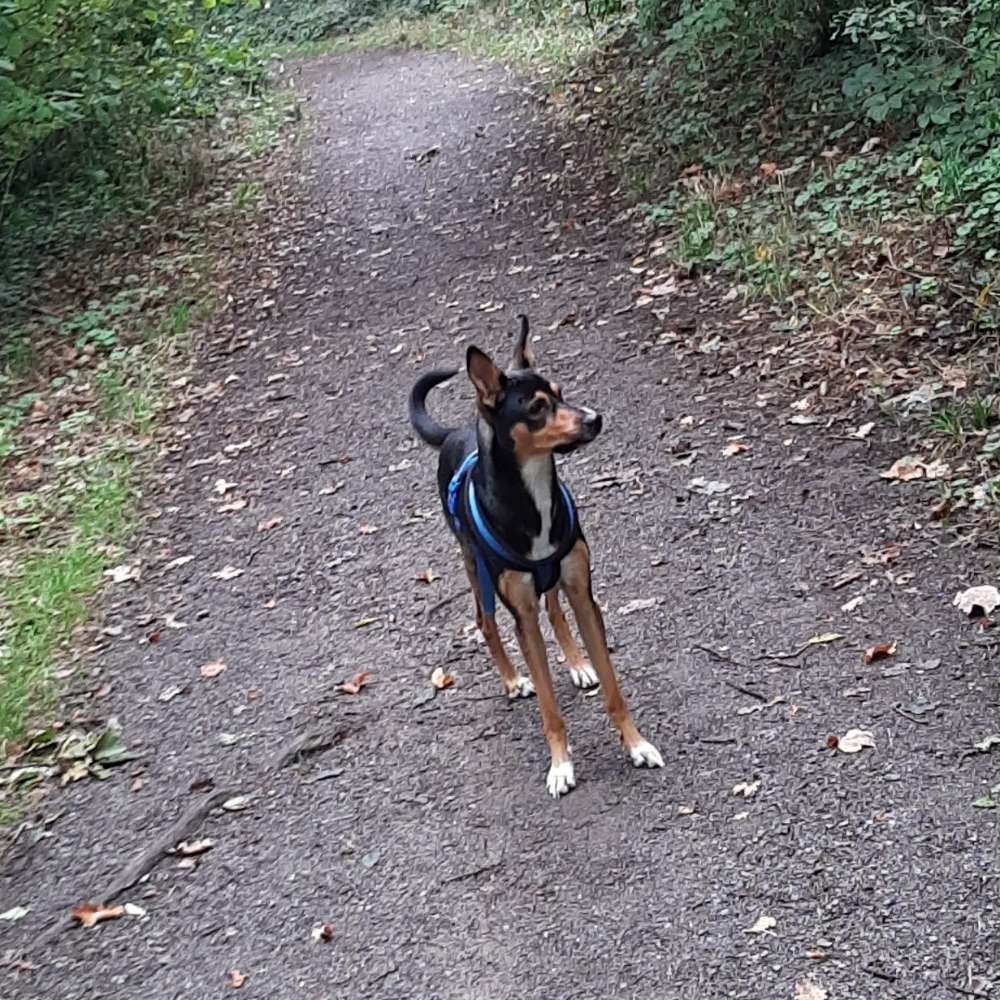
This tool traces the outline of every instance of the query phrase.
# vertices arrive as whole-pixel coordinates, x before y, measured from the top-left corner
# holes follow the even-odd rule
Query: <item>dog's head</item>
[[[522,315],[520,332],[516,345],[511,370],[506,373],[499,369],[488,355],[473,345],[467,351],[467,372],[476,390],[479,411],[501,445],[513,451],[520,463],[534,456],[552,453],[568,453],[596,438],[602,427],[602,417],[591,408],[572,406],[564,401],[560,387],[534,371],[534,358],[530,343],[528,321]]]

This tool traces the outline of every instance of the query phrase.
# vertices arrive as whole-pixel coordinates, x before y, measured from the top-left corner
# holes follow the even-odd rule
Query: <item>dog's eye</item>
[[[548,410],[548,402],[541,398],[535,398],[529,406],[529,414],[533,417],[538,417]]]

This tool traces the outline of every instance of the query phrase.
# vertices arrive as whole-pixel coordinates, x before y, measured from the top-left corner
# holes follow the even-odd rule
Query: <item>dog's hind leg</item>
[[[494,615],[487,615],[482,607],[478,578],[473,560],[463,549],[463,560],[470,583],[475,603],[476,623],[483,636],[500,675],[505,692],[510,700],[529,697],[534,693],[534,686],[529,678],[519,674],[509,658],[499,633]]]
[[[583,656],[575,640],[558,598],[558,586],[545,594],[545,604],[548,617],[570,673],[573,684],[579,688],[585,689],[597,686],[599,682],[598,677],[592,666]]]
[[[539,621],[539,603],[531,573],[506,572],[501,575],[498,588],[504,602],[514,615],[518,641],[537,694],[544,735],[550,750],[551,762],[547,777],[547,788],[551,796],[557,798],[575,786],[576,782],[566,737],[565,725],[557,705]]]
[[[608,649],[602,613],[592,595],[589,550],[582,538],[564,559],[561,568],[563,584],[591,661],[596,669],[602,692],[605,710],[610,720],[619,733],[627,753],[635,766],[663,767],[663,760],[658,750],[641,736],[632,719],[620,689]]]

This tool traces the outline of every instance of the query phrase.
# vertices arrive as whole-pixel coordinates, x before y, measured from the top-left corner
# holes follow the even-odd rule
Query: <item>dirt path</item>
[[[996,758],[959,754],[999,727],[997,660],[949,604],[955,589],[980,580],[959,554],[938,549],[917,508],[891,507],[873,473],[896,457],[890,449],[789,425],[755,402],[755,384],[678,364],[651,317],[634,311],[628,235],[619,232],[580,149],[534,120],[537,103],[515,79],[437,54],[375,54],[311,63],[301,78],[315,117],[313,199],[305,221],[259,269],[279,289],[273,317],[237,316],[234,333],[249,346],[207,361],[203,382],[225,382],[224,394],[193,421],[144,546],[144,580],[106,613],[124,631],[101,657],[114,689],[102,709],[122,720],[128,745],[146,752],[142,788],[121,768],[105,783],[80,782],[46,801],[50,837],[21,839],[0,880],[0,908],[30,906],[28,917],[0,930],[0,951],[25,951],[35,972],[5,970],[4,997],[195,999],[229,994],[228,970],[247,975],[240,996],[269,998],[791,998],[796,983],[811,979],[836,999],[995,996],[1000,989],[996,814],[969,805],[997,776]],[[458,361],[469,338],[498,349],[524,309],[543,332],[540,362],[572,395],[605,413],[605,435],[563,467],[582,507],[620,672],[642,728],[668,760],[663,772],[634,772],[612,740],[597,699],[581,697],[561,670],[556,681],[575,752],[579,789],[556,804],[544,793],[545,754],[533,701],[509,706],[473,633],[457,557],[438,514],[431,453],[414,445],[405,420],[405,395],[417,370]],[[211,813],[197,833],[216,842],[193,871],[169,859],[123,897],[149,914],[61,934],[39,951],[31,943],[71,906],[100,893],[130,858],[204,794],[208,783],[253,799],[245,811]],[[824,748],[827,735],[870,728],[878,746],[851,757]],[[471,393],[459,383],[435,394],[436,414],[468,413]],[[763,659],[831,630],[846,637],[792,659]],[[286,749],[315,732],[333,746],[282,766]],[[188,624],[151,646],[137,643],[169,611]],[[897,657],[864,667],[861,648],[898,638]],[[337,696],[334,685],[363,669],[374,681],[356,698]],[[457,687],[434,698],[426,678],[438,664],[457,675]],[[687,489],[694,476],[732,484],[715,497]],[[743,432],[751,450],[727,459],[723,444]],[[220,657],[227,671],[205,681],[198,666]],[[891,564],[863,560],[893,544],[902,552]],[[333,941],[314,943],[311,928],[329,921]],[[228,564],[244,572],[228,582],[209,576]],[[774,918],[773,932],[747,933],[762,915]],[[735,797],[734,784],[757,781],[755,795]],[[429,566],[440,579],[428,585],[414,579]],[[860,593],[866,601],[852,613],[839,608]],[[698,320],[697,302],[676,323]]]

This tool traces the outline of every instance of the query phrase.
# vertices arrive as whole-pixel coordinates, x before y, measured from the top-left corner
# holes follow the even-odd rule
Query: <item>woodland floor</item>
[[[202,998],[229,994],[231,969],[246,977],[239,995],[267,998],[791,998],[814,984],[835,1000],[1000,996],[997,812],[970,805],[996,780],[995,754],[962,754],[997,728],[1000,671],[988,638],[951,606],[954,593],[997,569],[968,548],[948,548],[916,488],[877,477],[901,452],[882,424],[866,439],[850,437],[864,405],[846,400],[843,420],[789,424],[782,383],[761,387],[752,364],[736,371],[717,354],[677,350],[689,333],[714,328],[728,307],[711,281],[683,282],[659,314],[635,305],[640,280],[629,267],[642,248],[588,148],[593,138],[561,130],[525,83],[499,69],[439,54],[377,52],[305,62],[295,76],[312,118],[301,201],[276,238],[288,252],[247,261],[277,302],[261,315],[249,288],[201,355],[199,379],[225,386],[199,410],[146,502],[158,515],[136,547],[143,578],[113,587],[99,613],[114,632],[98,659],[114,685],[101,710],[120,719],[126,744],[145,757],[102,782],[80,781],[44,800],[47,837],[21,836],[0,873],[0,908],[28,906],[25,918],[0,927],[5,997]],[[545,793],[546,753],[533,700],[509,705],[474,630],[460,561],[438,511],[432,452],[416,444],[406,421],[406,393],[420,370],[459,364],[469,341],[506,356],[519,311],[533,318],[540,369],[606,418],[603,436],[561,466],[581,508],[620,676],[640,726],[668,762],[664,771],[634,771],[612,737],[597,698],[583,697],[553,663],[576,762],[578,789],[555,803]],[[213,810],[191,835],[215,841],[191,868],[169,857],[117,901],[139,904],[147,914],[41,936],[105,886],[209,789],[250,798],[245,810]],[[430,397],[434,414],[456,421],[472,411],[470,387],[459,379]],[[842,754],[826,741],[855,727],[872,732],[875,748]],[[139,645],[151,622],[171,613],[188,626]],[[453,689],[435,693],[428,678],[437,665],[456,675]],[[863,649],[895,640],[897,653],[865,666]],[[335,687],[362,670],[372,682],[353,697]],[[326,748],[290,759],[297,740],[314,737]],[[206,680],[198,666],[221,658],[228,669]],[[803,649],[808,638],[833,632],[843,637]],[[740,435],[746,451],[725,456],[726,442]],[[315,941],[311,929],[327,922],[333,940]],[[243,571],[228,581],[210,576],[227,565]]]

